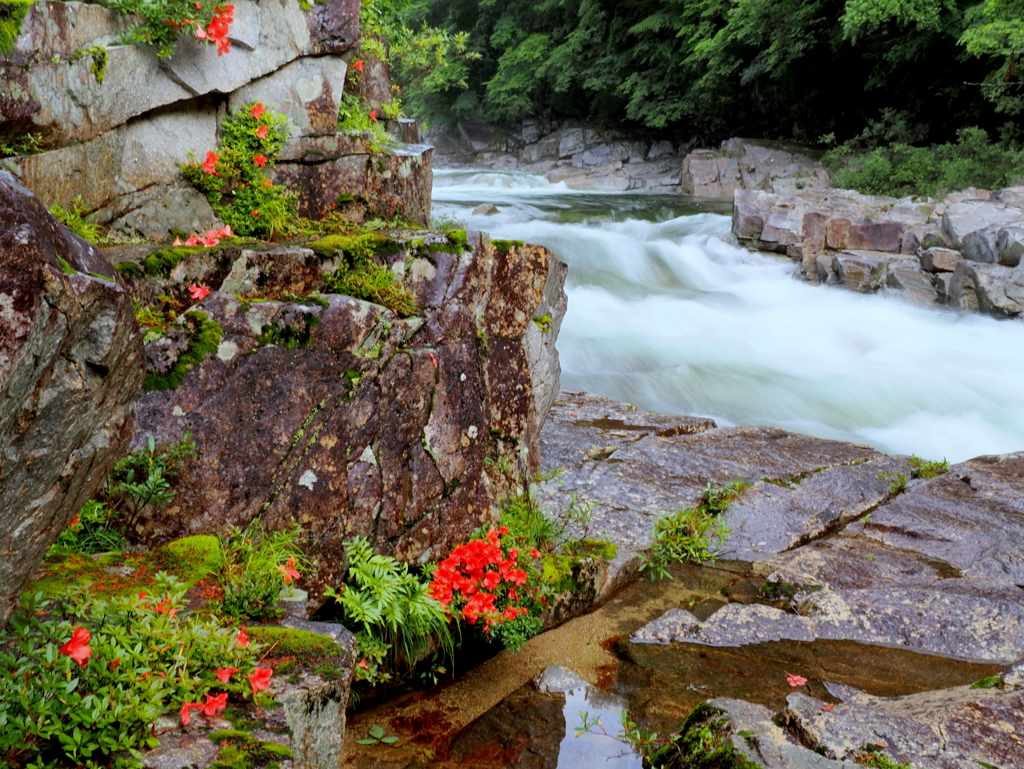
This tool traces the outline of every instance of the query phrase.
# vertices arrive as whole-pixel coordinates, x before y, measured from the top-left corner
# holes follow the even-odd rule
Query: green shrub
[[[220,539],[219,559],[216,568],[217,577],[225,595],[213,608],[221,616],[257,619],[275,618],[282,614],[277,604],[285,587],[297,578],[306,565],[306,559],[299,544],[300,528],[294,521],[288,528],[271,532],[265,531],[257,518],[243,530],[231,526]]]
[[[748,485],[739,481],[723,485],[708,483],[703,494],[702,502],[695,508],[681,509],[676,513],[662,517],[655,524],[653,541],[649,553],[640,555],[640,572],[649,572],[650,579],[671,578],[668,566],[674,563],[713,561],[717,555],[718,548],[730,533],[720,516]]]
[[[141,767],[141,752],[156,745],[151,728],[161,713],[178,711],[185,703],[202,702],[205,696],[225,692],[235,701],[253,698],[246,676],[258,666],[257,646],[240,646],[238,630],[225,628],[206,618],[180,616],[186,586],[164,575],[155,593],[123,596],[107,600],[91,595],[87,587],[71,591],[65,599],[52,604],[33,597],[12,616],[8,628],[0,633],[0,759],[11,769],[95,769]],[[226,682],[218,679],[215,671],[235,668]]]
[[[999,189],[1020,182],[1024,175],[1024,150],[1006,143],[990,142],[987,132],[977,128],[966,128],[960,131],[958,142],[920,147],[897,143],[865,152],[857,152],[848,145],[843,145],[826,153],[822,161],[833,173],[833,182],[836,187],[854,189],[864,194],[885,195],[900,197],[908,195],[942,197],[947,191],[972,187]]]
[[[908,462],[913,469],[913,478],[930,479],[949,471],[949,463],[945,459],[941,461],[933,461],[925,460],[915,455],[911,455]]]
[[[87,220],[88,209],[81,197],[76,197],[68,210],[58,204],[53,205],[50,209],[50,213],[54,215],[60,222],[81,238],[95,245],[102,240],[102,230],[101,226]]]
[[[440,604],[427,594],[428,581],[409,571],[407,565],[397,562],[393,557],[375,554],[365,538],[357,538],[345,545],[348,568],[344,584],[336,590],[328,589],[325,594],[334,598],[342,612],[342,622],[355,633],[360,661],[355,670],[356,679],[375,683],[388,680],[401,668],[413,665],[427,649],[431,639],[436,638],[449,658],[454,654],[454,642],[446,613]]]

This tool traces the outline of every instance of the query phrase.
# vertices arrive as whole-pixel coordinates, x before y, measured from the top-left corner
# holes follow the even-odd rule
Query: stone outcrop
[[[131,436],[134,426],[134,403],[144,372],[141,339],[134,317],[130,295],[120,286],[116,273],[100,252],[59,224],[33,195],[6,173],[0,172],[0,431],[0,624],[6,621],[26,579],[35,571],[53,541],[97,488]]]
[[[542,490],[542,498],[555,508],[566,492],[595,507],[593,527],[618,545],[620,575],[651,542],[653,523],[660,515],[699,503],[705,484],[742,480],[750,484],[722,515],[730,535],[720,547],[723,568],[747,575],[757,590],[729,592],[704,606],[680,605],[636,631],[630,642],[736,648],[778,642],[849,642],[1006,667],[1002,676],[981,683],[992,688],[955,687],[899,697],[873,696],[844,685],[814,681],[814,693],[828,691],[828,702],[801,692],[790,694],[787,707],[779,714],[762,705],[730,698],[709,701],[729,718],[735,748],[766,769],[850,768],[869,745],[881,744],[890,758],[918,766],[964,769],[975,765],[1015,766],[1024,760],[1021,709],[1024,602],[1020,543],[1024,537],[1024,453],[976,457],[925,480],[905,457],[888,457],[868,448],[760,428],[716,428],[710,420],[643,414],[624,404],[590,395],[562,392],[544,429],[545,470],[566,467],[559,479]]]
[[[130,21],[113,11],[88,3],[37,1],[29,9],[12,52],[0,58],[0,137],[32,134],[45,151],[0,161],[47,205],[71,206],[77,197],[95,222],[125,234],[160,240],[174,230],[199,233],[219,223],[205,196],[183,182],[178,166],[216,148],[220,121],[227,111],[257,99],[288,116],[293,155],[278,170],[283,180],[297,184],[303,214],[318,216],[339,197],[359,195],[372,215],[400,215],[419,224],[429,221],[430,151],[423,145],[401,145],[396,153],[369,150],[366,140],[333,141],[351,53],[359,41],[359,3],[354,0],[333,0],[312,4],[295,0],[237,1],[230,33],[232,51],[219,57],[214,47],[184,36],[170,59],[158,58],[152,46],[115,44]],[[295,155],[295,147],[321,138],[328,141],[318,152]],[[387,70],[377,73],[388,93]]]
[[[323,274],[335,267],[337,258],[297,247],[269,252],[235,249],[190,254],[165,274],[133,278],[132,290],[146,301],[160,294],[187,298],[186,286],[199,282],[214,291],[190,308],[221,326],[218,348],[188,372],[177,389],[147,392],[140,398],[138,441],[179,439],[186,431],[194,434],[199,457],[182,472],[173,505],[143,521],[137,536],[151,541],[245,524],[261,514],[264,525],[276,529],[296,518],[309,537],[317,571],[310,587],[315,600],[324,586],[339,584],[344,571],[343,542],[367,535],[378,550],[422,563],[440,557],[492,514],[492,504],[539,467],[539,431],[556,391],[559,371],[554,343],[565,307],[562,285],[567,269],[543,248],[499,241],[497,246],[481,233],[468,233],[468,244],[416,231],[392,233],[397,240],[379,256],[412,292],[420,311],[405,319],[379,305],[333,294],[307,295],[323,290]],[[146,346],[150,372],[164,374],[190,346],[189,320]]]
[[[427,138],[437,147],[439,167],[457,167],[462,165],[543,175],[552,183],[564,182],[568,188],[583,190],[640,190],[671,193],[678,190],[683,159],[680,146],[668,141],[633,141],[618,132],[598,129],[569,121],[561,123],[529,119],[515,129],[507,129],[488,123],[460,123],[456,129],[435,131]]]
[[[736,190],[763,190],[779,194],[792,194],[797,191],[827,188],[831,187],[831,178],[818,159],[805,149],[779,142],[734,138],[723,142],[719,150],[697,149],[684,156],[679,192],[701,197],[732,198]]]
[[[1024,269],[1019,265],[1024,249],[1024,188],[1011,188],[994,193],[978,189],[952,193],[940,201],[862,195],[850,190],[816,190],[782,194],[739,190],[734,194],[733,233],[746,247],[783,254],[798,262],[807,281],[838,284],[860,292],[888,292],[922,304],[937,304],[1004,317],[1019,317],[1024,310]]]

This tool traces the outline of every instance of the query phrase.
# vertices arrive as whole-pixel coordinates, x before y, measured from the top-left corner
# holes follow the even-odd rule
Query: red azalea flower
[[[176,237],[175,240],[172,245],[175,246],[179,246],[183,245],[181,240],[180,237]]]
[[[198,39],[206,39],[207,35],[202,26],[197,25],[195,31],[195,37]],[[183,722],[186,723],[188,722],[184,720],[184,715],[183,717]]]
[[[256,137],[262,140],[267,139],[268,133],[268,127],[265,125],[261,125],[255,132]]]
[[[233,237],[234,235],[230,225],[224,225],[215,233],[221,237]]]
[[[250,116],[254,118],[259,119],[265,114],[267,110],[262,103],[257,102],[250,111]]]
[[[238,645],[243,647],[247,647],[251,644],[247,635],[246,636],[244,625],[239,631],[236,640]]]
[[[207,717],[215,717],[226,708],[228,694],[225,692],[219,695],[213,696],[207,693],[205,702],[202,706],[200,712]]]
[[[92,649],[88,645],[91,640],[91,633],[83,627],[78,627],[74,629],[71,639],[67,642],[59,649],[59,653],[67,654],[81,666],[85,665],[92,653]]]
[[[190,710],[195,709],[202,710],[203,706],[201,703],[183,703],[181,707],[180,714],[181,721],[183,726],[187,726],[190,722]]]
[[[352,64],[352,68],[360,73],[363,72],[364,64],[363,60],[359,59]]]
[[[378,110],[374,109],[370,111],[369,116],[373,121],[377,121],[378,120],[377,115],[377,111]]]
[[[260,691],[268,689],[270,680],[273,674],[272,669],[268,668],[256,667],[254,672],[246,676],[249,680],[252,687],[254,696]]]
[[[797,687],[805,685],[809,680],[799,675],[791,674],[787,674],[787,683],[792,687]]]
[[[263,189],[268,190],[274,185],[269,179],[265,178],[261,180],[261,186]]]
[[[232,667],[218,668],[214,673],[216,678],[217,678],[223,683],[227,684],[233,674],[238,671],[238,668]]]
[[[112,670],[116,670],[119,666],[121,662],[121,658],[119,657],[107,665]]]
[[[188,288],[189,293],[194,300],[202,300],[211,293],[211,289],[195,284],[191,284]]]
[[[254,219],[255,218],[259,218],[261,214],[260,213],[259,209],[254,209],[250,212]]]
[[[201,245],[202,241],[199,237],[193,235],[188,238],[183,244],[190,247],[194,246]]]
[[[217,175],[216,166],[219,160],[219,157],[217,153],[213,151],[209,151],[206,155],[205,159],[202,165],[202,170],[209,175]]]
[[[74,526],[77,525],[80,521],[80,516],[81,515],[77,514],[74,518],[68,525],[69,528]]]
[[[264,167],[267,162],[267,158],[263,155],[258,154],[253,156],[253,160],[254,164],[258,167]]]
[[[300,578],[300,572],[295,568],[296,562],[295,556],[291,556],[286,565],[278,565],[277,570],[282,573],[284,582],[285,584],[289,584],[294,580]]]

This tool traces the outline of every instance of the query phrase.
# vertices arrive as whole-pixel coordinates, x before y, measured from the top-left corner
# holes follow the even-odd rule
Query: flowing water
[[[655,412],[711,416],[721,425],[771,425],[801,433],[871,445],[883,451],[959,461],[981,454],[1024,450],[1024,323],[917,306],[889,295],[861,295],[840,288],[813,286],[794,278],[790,260],[748,252],[730,243],[729,205],[698,204],[682,196],[575,192],[533,176],[499,172],[441,171],[435,173],[434,217],[454,217],[497,238],[541,243],[569,264],[568,310],[557,342],[563,370],[562,387],[603,394]],[[472,209],[480,203],[496,203],[500,213],[473,216]]]

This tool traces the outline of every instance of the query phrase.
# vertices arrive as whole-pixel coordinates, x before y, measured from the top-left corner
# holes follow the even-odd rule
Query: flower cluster
[[[522,594],[528,575],[518,564],[519,552],[515,547],[504,548],[500,537],[508,534],[508,528],[502,527],[497,530],[491,528],[484,537],[456,547],[447,558],[438,564],[428,591],[429,595],[443,605],[449,612],[454,608],[472,625],[483,618],[485,633],[497,626],[527,614],[528,609],[520,603],[527,597]]]
[[[233,21],[234,5],[220,5],[214,7],[214,15],[204,31],[200,24],[195,24],[195,37],[200,40],[207,39],[216,45],[218,56],[230,52],[230,41],[228,37],[230,26]],[[201,3],[196,2],[197,8],[201,8]]]
[[[261,102],[252,102],[226,117],[221,126],[222,138],[218,149],[207,151],[202,162],[190,162],[180,166],[188,182],[205,194],[215,211],[238,235],[271,238],[284,233],[295,217],[294,198],[283,186],[274,184],[264,170],[274,166],[274,158],[287,138],[287,118],[270,110]]]
[[[187,246],[192,247],[196,246],[213,247],[219,245],[221,239],[233,237],[234,234],[230,225],[225,225],[216,230],[209,230],[203,235],[192,235],[182,242],[180,237],[175,239],[173,246]],[[208,153],[212,156],[216,153]]]
[[[140,43],[155,46],[159,57],[167,58],[173,55],[178,40],[186,35],[216,45],[218,56],[230,52],[230,41],[229,36],[235,9],[232,4],[218,4],[209,0],[149,0],[143,3],[138,0],[105,0],[104,6],[131,17],[136,22],[123,33],[122,40],[127,43]]]

